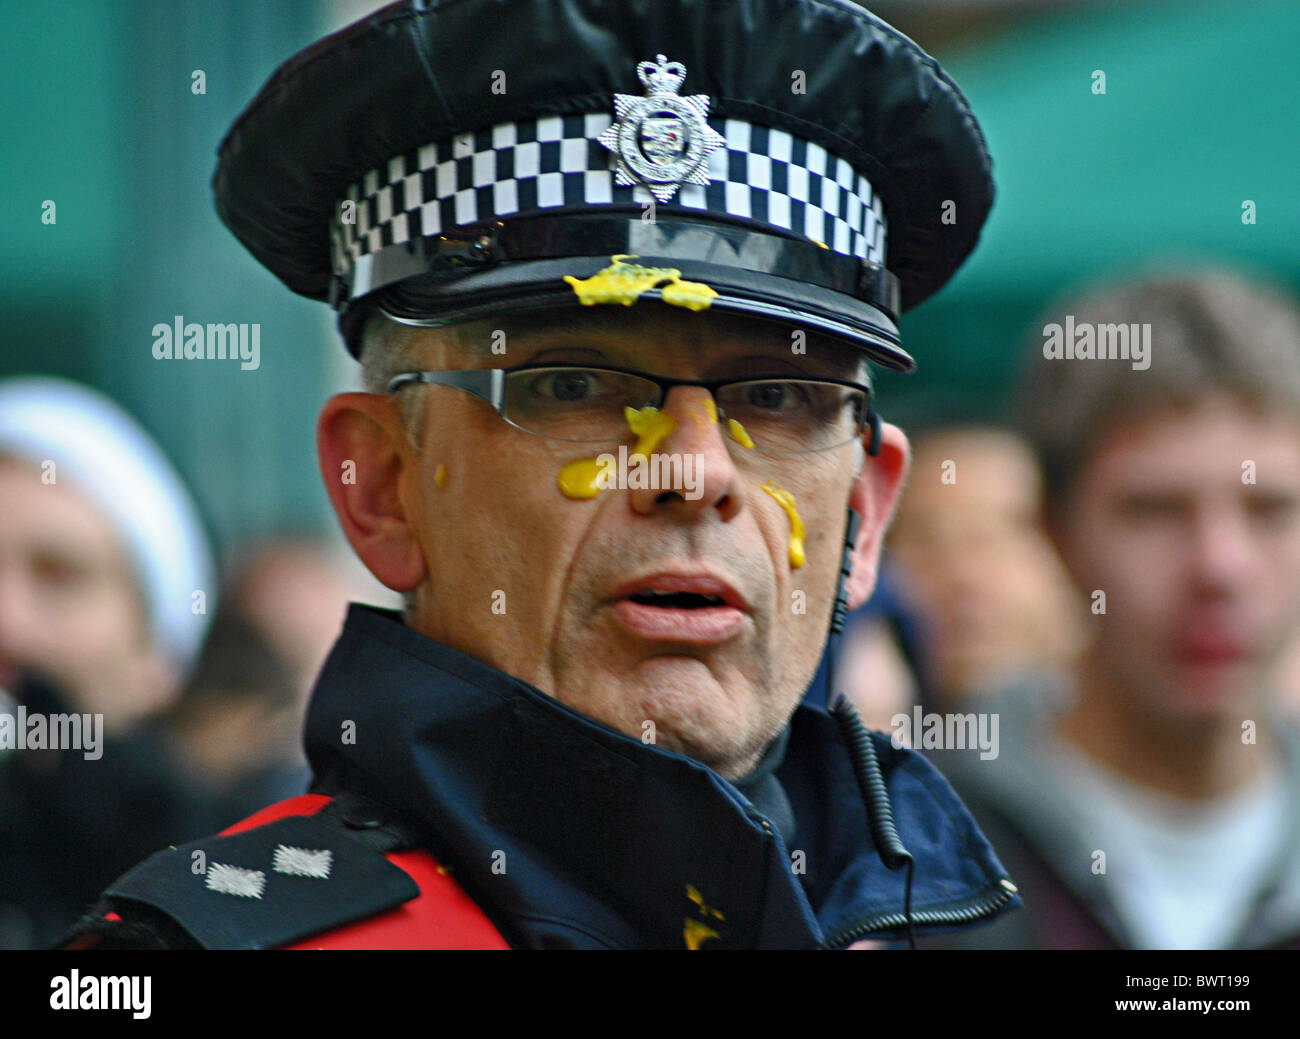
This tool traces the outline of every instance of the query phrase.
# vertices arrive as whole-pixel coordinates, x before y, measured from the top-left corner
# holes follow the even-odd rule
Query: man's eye
[[[1120,512],[1127,517],[1137,520],[1171,519],[1181,515],[1185,510],[1185,502],[1178,497],[1170,495],[1148,494],[1135,494],[1122,499],[1119,503]]]
[[[73,560],[54,554],[43,553],[36,556],[32,562],[32,572],[41,583],[50,588],[68,588],[85,582],[90,576],[87,567]]]
[[[791,388],[781,383],[758,383],[749,387],[746,396],[747,401],[751,406],[764,410],[776,411],[793,404]]]
[[[600,388],[600,380],[595,372],[577,370],[546,373],[533,383],[533,393],[546,399],[564,402],[574,402],[583,400],[597,395]]]
[[[1297,512],[1297,501],[1293,496],[1266,494],[1262,493],[1248,499],[1246,507],[1250,516],[1259,522],[1282,524],[1294,519]]]

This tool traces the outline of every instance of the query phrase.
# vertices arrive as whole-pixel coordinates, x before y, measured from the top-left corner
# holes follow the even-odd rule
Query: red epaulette
[[[89,947],[102,941],[135,942],[134,930],[148,931],[150,942],[211,948],[364,949],[507,949],[509,945],[491,921],[429,851],[422,849],[420,836],[380,806],[349,792],[337,797],[306,794],[271,805],[214,836],[160,852],[125,874],[104,892],[110,910],[70,947]]]
[[[421,893],[394,910],[285,946],[289,949],[491,949],[498,950],[510,948],[496,928],[432,854],[421,849],[385,853],[385,858],[413,878]],[[305,794],[271,805],[221,832],[223,837],[263,826],[288,815],[313,816],[333,800],[320,794]]]

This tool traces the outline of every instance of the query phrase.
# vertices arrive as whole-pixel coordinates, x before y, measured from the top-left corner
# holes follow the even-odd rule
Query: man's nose
[[[711,392],[702,387],[677,386],[671,389],[660,411],[671,420],[671,428],[649,451],[646,462],[653,478],[649,487],[631,489],[630,494],[633,507],[640,513],[649,515],[656,508],[672,502],[674,507],[702,514],[716,508],[724,521],[729,521],[743,509],[741,479],[727,441],[727,426],[720,421]]]
[[[1192,566],[1196,581],[1203,586],[1224,587],[1240,581],[1250,573],[1250,565],[1254,556],[1249,519],[1241,509],[1224,504],[1198,509],[1195,514],[1192,542]]]

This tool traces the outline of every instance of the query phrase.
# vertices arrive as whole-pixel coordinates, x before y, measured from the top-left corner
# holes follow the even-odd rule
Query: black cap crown
[[[312,46],[280,67],[222,142],[214,185],[220,217],[256,257],[296,292],[335,304],[350,348],[358,350],[361,319],[373,304],[408,323],[449,324],[508,312],[637,298],[754,314],[829,333],[852,343],[884,366],[908,371],[913,361],[899,346],[897,315],[939,290],[972,250],[993,201],[991,164],[980,129],[961,91],[922,49],[868,12],[846,0],[429,0],[392,5]]]

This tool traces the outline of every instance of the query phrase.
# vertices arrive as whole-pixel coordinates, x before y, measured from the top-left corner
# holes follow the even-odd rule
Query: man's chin
[[[1173,669],[1173,680],[1166,689],[1165,710],[1174,718],[1189,722],[1203,721],[1208,723],[1229,720],[1241,721],[1251,716],[1257,704],[1261,688],[1258,668],[1249,662],[1226,662],[1183,664]]]
[[[743,724],[741,720],[703,710],[699,704],[688,703],[689,711],[678,710],[676,705],[661,699],[657,702],[646,703],[631,717],[624,713],[620,717],[603,716],[578,704],[569,704],[573,708],[639,742],[691,758],[730,778],[730,773],[743,774],[752,768],[752,760],[758,756],[744,736],[751,726]]]
[[[763,746],[763,734],[772,728],[771,705],[764,700],[762,689],[753,677],[736,666],[735,654],[697,647],[675,647],[651,656],[622,660],[610,646],[600,655],[599,670],[585,668],[574,677],[579,680],[558,698],[568,706],[640,742],[692,758],[725,775],[734,770],[734,763],[751,765]]]
[[[1244,717],[1243,711],[1249,711],[1257,701],[1258,687],[1249,687],[1242,681],[1234,679],[1220,679],[1216,676],[1213,680],[1188,683],[1176,691],[1174,709],[1185,716],[1213,718],[1218,717],[1231,717],[1239,720]]]

